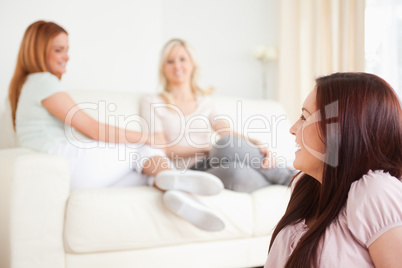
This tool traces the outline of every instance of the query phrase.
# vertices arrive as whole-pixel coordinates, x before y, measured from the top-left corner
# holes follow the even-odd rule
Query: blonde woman
[[[159,78],[163,91],[159,94],[146,96],[142,103],[141,114],[148,121],[152,135],[152,144],[164,149],[167,155],[179,169],[189,169],[202,170],[215,175],[221,179],[226,189],[243,192],[251,192],[271,184],[288,184],[294,172],[285,168],[275,168],[272,160],[269,156],[269,152],[266,148],[262,148],[257,141],[246,139],[232,130],[227,121],[217,119],[219,115],[209,97],[211,90],[203,90],[198,86],[199,68],[193,49],[186,41],[179,39],[172,39],[166,43],[162,50],[159,68]],[[216,145],[212,146],[211,134],[217,139]]]
[[[15,71],[9,87],[9,99],[12,111],[12,117],[19,145],[41,152],[63,156],[68,161],[71,171],[71,190],[101,187],[123,187],[147,184],[149,178],[155,177],[154,186],[164,191],[176,189],[192,192],[196,194],[207,195],[218,194],[223,188],[222,184],[219,179],[213,176],[206,176],[201,172],[192,172],[180,173],[171,169],[169,161],[161,150],[152,148],[148,144],[148,136],[142,133],[119,128],[98,122],[83,111],[62,87],[61,82],[62,75],[66,72],[66,65],[69,59],[68,53],[69,45],[67,32],[61,27],[53,22],[37,21],[29,26],[24,35],[19,52]],[[209,231],[218,231],[224,229],[224,223],[217,213],[196,204],[191,207],[182,208],[182,217],[201,229]],[[65,134],[65,125],[69,125],[88,137],[88,141],[69,140]],[[169,200],[169,195],[165,195],[164,199]],[[125,152],[123,159],[121,152]]]

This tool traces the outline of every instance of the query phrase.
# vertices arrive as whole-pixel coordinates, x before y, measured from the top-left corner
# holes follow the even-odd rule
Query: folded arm
[[[157,133],[153,133],[153,139],[150,146],[161,149],[165,151],[165,153],[169,158],[174,159],[176,156],[185,158],[190,157],[192,157],[199,153],[207,154],[210,150],[210,146],[207,147],[197,148],[190,146],[186,146],[174,144],[168,144],[167,140],[163,132],[155,132]]]

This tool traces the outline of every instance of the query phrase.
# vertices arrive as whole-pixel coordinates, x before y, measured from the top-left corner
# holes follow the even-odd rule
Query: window
[[[366,0],[365,21],[365,68],[367,72],[376,74],[385,79],[395,90],[402,100],[402,1],[396,0]]]

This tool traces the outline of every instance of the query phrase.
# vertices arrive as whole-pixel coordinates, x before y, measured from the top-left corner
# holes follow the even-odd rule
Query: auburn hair
[[[301,177],[295,184],[286,212],[274,230],[270,244],[270,249],[279,232],[287,226],[305,220],[315,218],[314,222],[309,229],[303,236],[289,258],[285,267],[299,267],[304,268],[317,267],[318,262],[317,250],[328,226],[337,218],[339,213],[346,203],[350,187],[353,182],[358,180],[370,170],[382,170],[397,178],[401,180],[402,172],[402,114],[401,105],[397,96],[389,84],[377,76],[365,73],[337,73],[316,79],[316,104],[322,120],[318,123],[318,130],[325,143],[326,151],[321,185],[317,180],[306,174]]]
[[[16,113],[18,102],[22,87],[25,82],[28,75],[33,73],[42,72],[47,72],[48,68],[46,65],[46,59],[51,40],[59,34],[62,33],[69,34],[62,27],[52,22],[40,21],[36,21],[29,26],[25,32],[20,47],[15,70],[9,86],[9,92],[8,96],[11,108],[11,111],[14,128],[15,126]]]

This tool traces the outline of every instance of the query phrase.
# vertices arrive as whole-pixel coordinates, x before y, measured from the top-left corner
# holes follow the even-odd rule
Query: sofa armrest
[[[25,153],[17,154],[7,160],[6,172],[11,176],[10,185],[11,189],[10,202],[10,235],[11,267],[27,267],[56,268],[65,266],[63,236],[65,209],[70,189],[70,176],[67,162],[61,157],[37,153]],[[0,161],[4,161],[4,152],[1,153]],[[0,165],[5,166],[4,162]]]
[[[32,154],[32,151],[19,148],[14,149],[0,150],[0,267],[11,267],[10,260],[10,209],[11,189],[13,173],[13,164],[16,158],[23,155]]]

